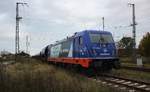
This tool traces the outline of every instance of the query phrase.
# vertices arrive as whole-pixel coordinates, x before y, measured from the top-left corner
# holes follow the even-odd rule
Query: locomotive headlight
[[[101,46],[106,47],[106,45],[104,44]]]
[[[109,52],[108,51],[106,48],[102,51],[105,53]]]

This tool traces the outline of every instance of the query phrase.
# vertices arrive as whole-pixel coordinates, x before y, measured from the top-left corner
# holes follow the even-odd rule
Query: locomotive
[[[116,69],[120,67],[120,64],[119,59],[117,53],[116,47],[111,33],[107,31],[93,30],[85,30],[83,31],[74,33],[74,35],[70,37],[67,37],[67,38],[60,41],[58,41],[54,44],[51,44],[45,47],[40,53],[40,57],[47,59],[45,60],[52,63],[58,63],[68,65],[73,65],[81,67],[87,69],[92,69],[96,71],[103,70],[111,70],[112,68],[116,68]]]

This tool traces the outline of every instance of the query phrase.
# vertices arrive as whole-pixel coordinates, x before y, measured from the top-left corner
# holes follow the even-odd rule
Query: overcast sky
[[[129,1],[131,3],[135,3],[136,11],[136,22],[138,23],[137,28],[137,40],[136,38],[137,46],[143,35],[144,35],[148,32],[150,32],[150,0],[1,0],[0,7],[0,51],[5,50],[12,52],[16,51],[15,50],[15,14],[16,2],[20,1],[21,2],[27,2],[29,6],[19,6],[19,10],[20,14],[23,18],[20,22],[20,50],[26,50],[26,36],[28,35],[30,39],[30,52],[31,54],[35,54],[39,52],[43,47],[56,41],[67,37],[73,35],[73,33],[87,29],[102,29],[102,18],[104,15],[105,19],[105,30],[112,32],[113,35],[115,40],[116,41],[120,40],[123,36],[132,36],[132,27],[128,26],[132,23],[132,9],[128,5]]]

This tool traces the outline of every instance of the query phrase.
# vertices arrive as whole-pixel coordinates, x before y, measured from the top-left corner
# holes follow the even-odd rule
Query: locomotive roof
[[[85,31],[77,32],[74,34],[78,36],[79,35],[81,35],[86,32],[91,33],[100,33],[104,34],[102,33],[107,34],[111,34],[111,33],[107,31],[97,30],[83,30]]]
[[[57,41],[53,44],[50,45],[56,45],[62,42],[73,39],[74,38],[82,35],[87,32],[90,33],[94,33],[107,34],[111,34],[111,33],[107,31],[97,30],[82,30],[84,31],[76,32],[75,32],[73,36],[65,38],[65,39],[58,41]]]

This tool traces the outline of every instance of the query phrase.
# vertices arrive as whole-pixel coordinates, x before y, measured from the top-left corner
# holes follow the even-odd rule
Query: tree
[[[120,50],[124,50],[123,53],[122,52],[123,56],[130,56],[132,54],[132,49],[133,49],[133,39],[131,37],[124,37],[118,42],[118,46]],[[122,55],[121,55],[122,56]]]
[[[23,56],[31,56],[29,54],[24,52],[25,51],[22,51],[16,55]]]
[[[140,40],[139,49],[139,53],[143,56],[150,57],[150,33],[149,32],[144,36],[143,37],[141,41]]]

